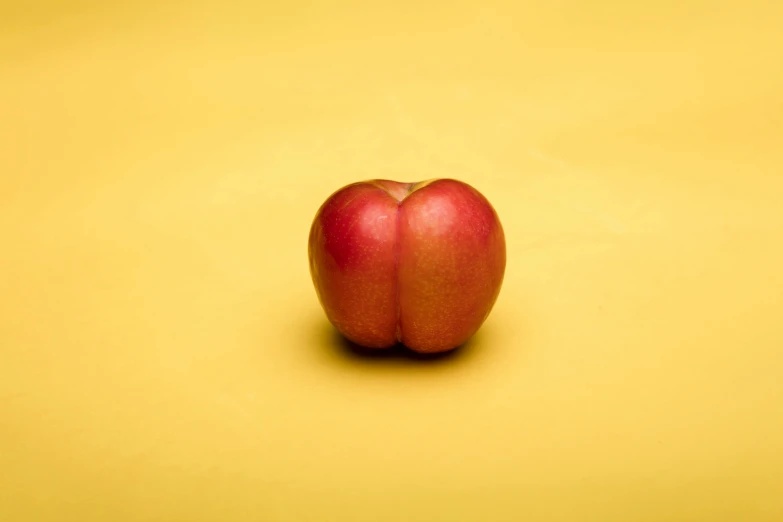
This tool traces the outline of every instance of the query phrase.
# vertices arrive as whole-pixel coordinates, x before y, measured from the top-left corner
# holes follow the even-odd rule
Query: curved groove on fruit
[[[382,189],[390,196],[400,203],[414,192],[438,180],[438,178],[435,178],[417,182],[396,182],[383,179],[379,179],[368,181],[368,183]]]
[[[400,303],[400,294],[399,289],[400,285],[399,278],[400,252],[400,244],[401,240],[400,227],[400,219],[402,207],[402,202],[399,200],[397,207],[395,217],[396,221],[395,226],[395,242],[394,246],[395,264],[395,306],[396,312],[395,335],[395,339],[399,344],[402,340],[401,310]]]

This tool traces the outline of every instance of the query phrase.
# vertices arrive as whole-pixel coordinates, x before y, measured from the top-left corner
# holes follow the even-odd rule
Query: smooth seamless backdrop
[[[777,521],[783,517],[783,383],[783,176],[783,76],[783,9],[778,2],[541,1],[529,2],[132,2],[26,2],[0,7],[0,521],[476,521]],[[455,176],[477,187],[495,205],[507,233],[508,261],[504,288],[489,321],[466,349],[443,359],[367,357],[349,350],[327,325],[308,276],[306,242],[313,213],[333,190],[359,178],[425,179]]]

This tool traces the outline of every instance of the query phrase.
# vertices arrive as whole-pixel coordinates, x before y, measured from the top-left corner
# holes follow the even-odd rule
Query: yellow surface
[[[5,2],[0,19],[0,521],[69,521],[781,521],[783,511],[783,4],[774,1],[700,2],[549,1],[508,3],[232,2]],[[354,180],[381,177],[407,181],[453,176],[473,184],[492,201],[506,227],[508,274],[494,312],[473,342],[453,356],[432,361],[364,357],[348,352],[327,324],[309,279],[305,243],[314,211],[332,191]]]

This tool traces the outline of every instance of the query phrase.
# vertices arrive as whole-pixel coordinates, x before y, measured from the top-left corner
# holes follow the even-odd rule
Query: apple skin
[[[308,252],[311,275],[320,302],[329,320],[345,337],[359,345],[371,348],[388,348],[400,342],[418,353],[435,353],[449,351],[466,342],[483,324],[497,299],[504,278],[506,254],[504,233],[496,212],[486,198],[468,184],[452,179],[437,179],[416,183],[402,183],[386,180],[373,180],[350,184],[331,195],[317,212],[310,231]]]

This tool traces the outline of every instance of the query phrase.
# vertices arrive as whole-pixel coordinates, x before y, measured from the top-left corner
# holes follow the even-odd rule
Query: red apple
[[[453,179],[437,179],[416,183],[401,183],[385,180],[373,180],[351,184],[332,194],[317,212],[309,235],[309,258],[311,274],[319,300],[332,324],[348,339],[364,347],[385,348],[400,342],[416,352],[431,353],[448,351],[464,343],[478,330],[489,314],[499,294],[505,271],[505,238],[497,214],[485,197],[469,185]]]

